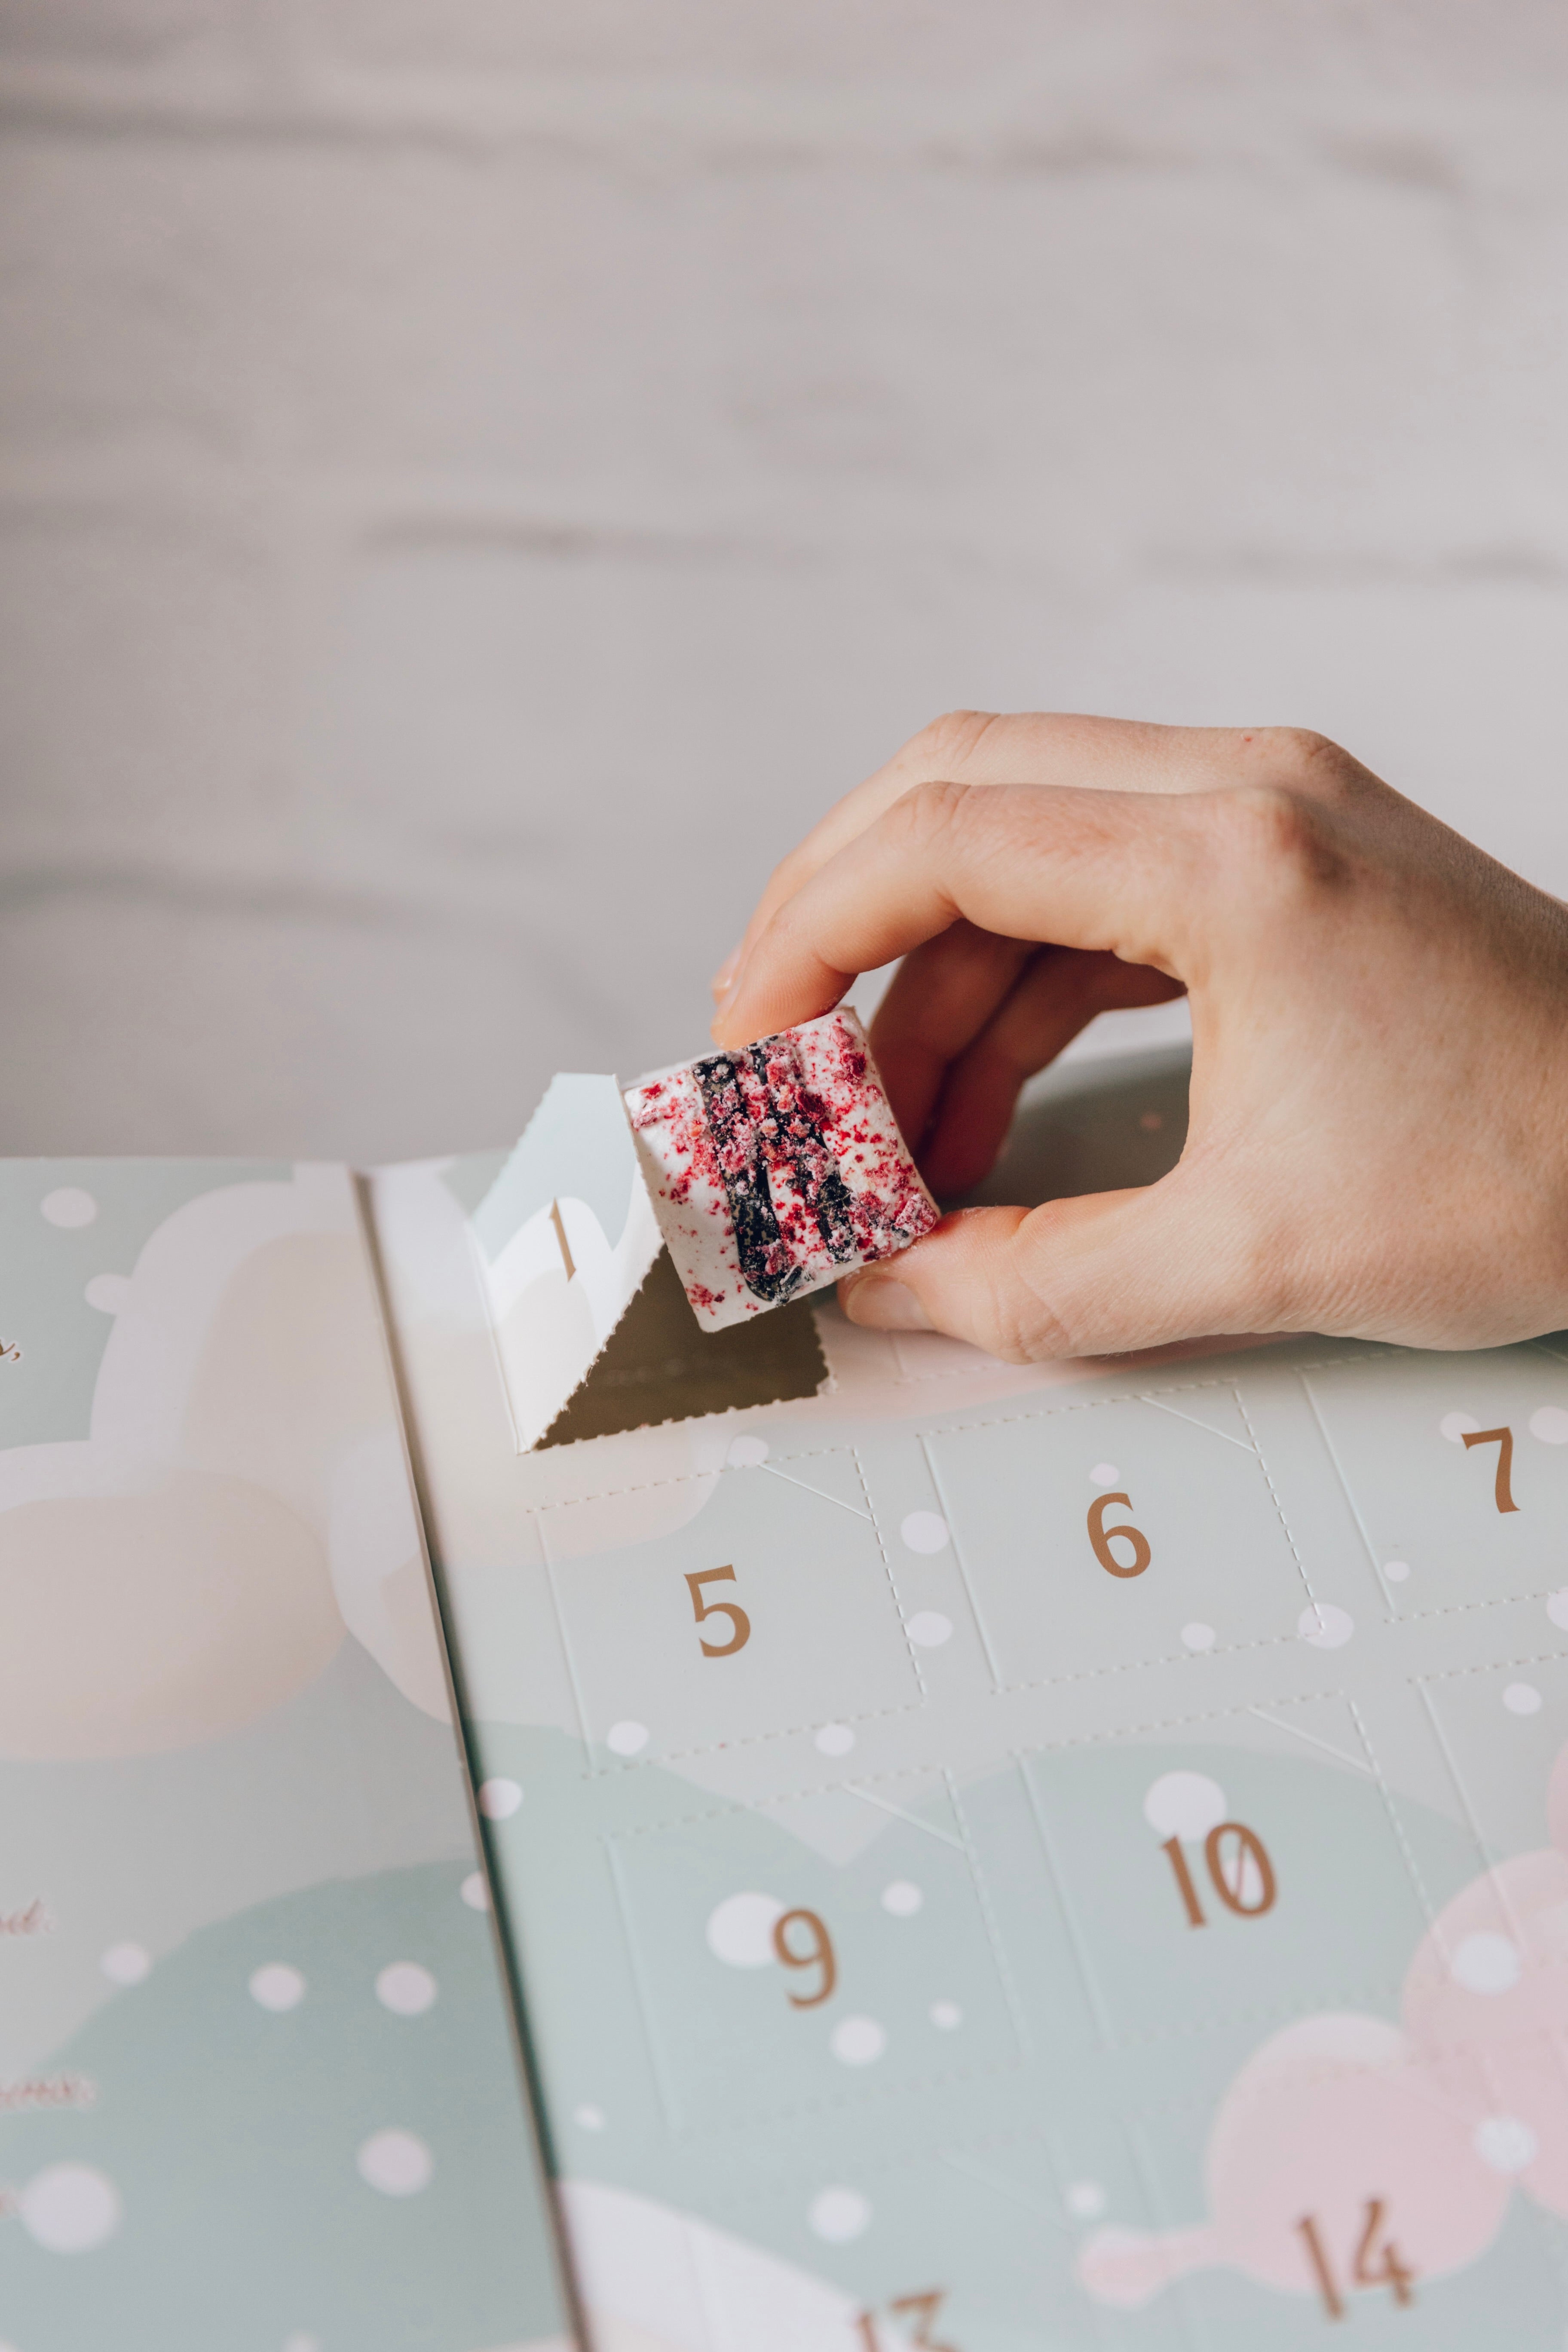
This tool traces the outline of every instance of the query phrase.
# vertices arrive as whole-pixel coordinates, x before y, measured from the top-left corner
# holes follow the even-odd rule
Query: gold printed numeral
[[[773,1926],[772,1939],[776,1958],[791,1969],[821,1969],[820,1988],[810,1993],[788,1995],[791,2005],[800,2009],[814,2008],[828,2000],[837,1985],[837,1961],[831,1937],[819,1916],[807,1908],[795,1908],[782,1914]],[[787,1932],[798,1923],[805,1927],[810,1938],[809,1948],[802,1951],[793,1948]]]
[[[1208,1874],[1219,1900],[1236,1916],[1247,1918],[1262,1916],[1274,1907],[1278,1890],[1274,1869],[1266,1847],[1255,1832],[1238,1822],[1224,1822],[1208,1832],[1204,1849]],[[1170,1862],[1190,1927],[1206,1927],[1207,1919],[1179,1836],[1173,1836],[1161,1846]]]
[[[1386,2209],[1384,2200],[1373,2198],[1366,2200],[1364,2225],[1350,2273],[1352,2284],[1363,2287],[1389,2286],[1397,2307],[1407,2308],[1413,2305],[1415,2274],[1402,2260],[1391,2238],[1376,2247]],[[1328,2318],[1333,2322],[1346,2317],[1346,2305],[1315,2216],[1307,2214],[1295,2225],[1304,2242],[1312,2274]]]
[[[722,1614],[730,1620],[732,1636],[725,1643],[711,1643],[705,1638],[700,1642],[703,1655],[711,1659],[733,1655],[748,1643],[752,1629],[748,1614],[738,1602],[728,1600],[708,1601],[704,1596],[702,1588],[715,1581],[735,1581],[735,1570],[731,1564],[705,1571],[689,1572],[686,1576],[693,1604],[695,1622],[700,1625],[713,1616]]]
[[[1494,1487],[1496,1507],[1500,1514],[1515,1512],[1520,1508],[1512,1497],[1510,1482],[1513,1448],[1512,1432],[1509,1426],[1495,1429],[1463,1433],[1463,1442],[1467,1451],[1476,1446],[1496,1443],[1499,1448]]]
[[[1103,1523],[1106,1510],[1114,1504],[1131,1509],[1130,1498],[1125,1493],[1106,1493],[1096,1496],[1088,1512],[1087,1526],[1090,1542],[1099,1563],[1108,1573],[1121,1580],[1140,1576],[1150,1566],[1152,1552],[1148,1540],[1138,1528],[1125,1523],[1108,1529]],[[1118,1539],[1131,1544],[1131,1559],[1123,1562],[1111,1548]]]

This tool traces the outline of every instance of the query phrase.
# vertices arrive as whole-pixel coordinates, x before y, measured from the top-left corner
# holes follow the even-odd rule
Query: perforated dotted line
[[[1211,2019],[1162,2028],[1154,2032],[1117,2037],[1115,2047],[1118,2052],[1139,2051],[1161,2042],[1197,2040],[1221,2032],[1237,2023],[1262,2023],[1282,2015],[1293,2019],[1311,2013],[1301,2010],[1298,1996],[1293,1992],[1272,2000],[1243,2007],[1227,2007]],[[1308,1996],[1323,2011],[1383,2002],[1397,2008],[1400,1990],[1398,1982],[1385,1982],[1373,1987],[1355,1987]]]
[[[1251,1702],[1234,1706],[1211,1710],[1183,1717],[1163,1718],[1129,1725],[1119,1725],[1108,1730],[1068,1736],[1059,1739],[1040,1741],[1012,1748],[1009,1752],[1018,1763],[1029,1757],[1052,1753],[1079,1746],[1116,1742],[1147,1731],[1176,1729],[1253,1714]],[[1270,1706],[1286,1706],[1311,1704],[1325,1699],[1345,1699],[1345,1694],[1338,1687],[1269,1699]]]
[[[983,1874],[978,1864],[976,1850],[952,1769],[943,1766],[942,1775],[963,1842],[964,1853],[988,1942],[1022,2050],[1028,2053],[1030,2040],[1025,2013]]]
[[[966,1422],[947,1423],[926,1433],[935,1436],[1075,1412],[1111,1409],[1152,1401],[1163,1396],[1228,1389],[1240,1407],[1239,1391],[1236,1380],[1216,1376],[1209,1379],[1153,1386],[1146,1385],[1134,1394],[1111,1396],[1099,1395],[1006,1413],[994,1413]],[[1375,1360],[1369,1356],[1357,1355],[1320,1360],[1309,1368],[1314,1371]],[[1210,1432],[1223,1439],[1223,1433]]]
[[[1310,1604],[1319,1613],[1320,1626],[1322,1621],[1321,1608],[1254,1425],[1243,1402],[1239,1388],[1233,1385],[1232,1391],[1237,1409],[1251,1442],[1255,1456],[1266,1480],[1272,1501],[1288,1542]]]
[[[1422,1913],[1429,1925],[1436,1922],[1436,1909],[1431,1897],[1360,1711],[1353,1698],[1348,1692],[1342,1695],[1380,1793],[1387,1818],[1412,1882]]]
[[[700,1811],[603,1832],[607,1843],[660,1833],[666,1831],[742,1814],[758,1814],[817,1795],[841,1793],[855,1796],[858,1785],[875,1786],[890,1780],[919,1778],[935,1781],[943,1779],[943,1766],[922,1763],[858,1776],[857,1781],[828,1781],[745,1800],[737,1800]],[[925,1825],[917,1822],[910,1825],[924,1830]]]
[[[1554,1586],[1460,1603],[1441,1604],[1429,1609],[1409,1611],[1390,1616],[1385,1622],[1393,1625],[1414,1623],[1457,1613],[1468,1613],[1550,1600],[1563,1588]]]
[[[1507,1670],[1513,1667],[1550,1664],[1560,1664],[1565,1663],[1565,1652],[1557,1651],[1483,1662],[1479,1665],[1435,1670],[1430,1673],[1414,1675],[1408,1679],[1417,1686],[1438,1680],[1462,1678],[1471,1675]]]
[[[727,1470],[758,1465],[730,1465],[725,1463],[707,1471],[696,1470],[618,1487],[598,1489],[584,1495],[556,1498],[527,1506],[531,1512],[574,1507],[592,1502],[618,1498],[710,1478],[716,1482]],[[778,1457],[780,1463],[813,1460],[856,1451],[852,1445],[843,1444],[782,1454]]]
[[[930,1695],[917,1648],[910,1635],[908,1622],[882,1532],[880,1523],[865,1475],[858,1449],[851,1445],[849,1452],[877,1541],[890,1596],[897,1613],[922,1701]]]
[[[969,2068],[912,2078],[904,2083],[870,2085],[778,2106],[752,2110],[741,2116],[674,2126],[673,2136],[679,2139],[700,2134],[710,2137],[750,2129],[761,2122],[783,2120],[855,2106],[869,2106],[913,2097],[924,2093],[1023,2072],[1021,2061],[1005,2060]]]
[[[621,1767],[625,1772],[634,1772],[666,1764],[710,1755],[723,1748],[737,1748],[805,1736],[823,1728],[826,1718],[808,1723],[722,1740],[711,1741],[700,1746],[638,1759]],[[837,1716],[829,1720],[848,1724],[865,1724],[885,1720],[918,1710],[926,1703],[924,1697],[902,1702],[900,1706]],[[584,1779],[603,1777],[598,1774],[585,1772]]]
[[[1218,1378],[1145,1389],[1136,1394],[1106,1397],[1102,1395],[1005,1413],[992,1413],[969,1421],[944,1423],[942,1428],[920,1433],[923,1435],[938,1436],[1090,1411],[1112,1410],[1147,1402],[1158,1396],[1225,1389],[1229,1384]]]
[[[1163,1667],[1181,1667],[1197,1664],[1200,1659],[1215,1659],[1268,1648],[1289,1645],[1300,1641],[1300,1634],[1291,1633],[1226,1644],[1206,1652],[1169,1654],[1078,1670],[1067,1674],[1002,1685],[1001,1695],[1005,1696],[1060,1687],[1078,1682]]]

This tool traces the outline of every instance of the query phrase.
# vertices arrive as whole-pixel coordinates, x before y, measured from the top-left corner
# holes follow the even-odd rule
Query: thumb
[[[1254,1330],[1266,1308],[1237,1277],[1238,1219],[1226,1215],[1212,1194],[1202,1198],[1177,1170],[1155,1185],[1051,1202],[1037,1208],[978,1208],[953,1213],[910,1249],[840,1282],[837,1295],[849,1321],[870,1328],[937,1330],[1013,1362],[1138,1350],[1189,1338]]]

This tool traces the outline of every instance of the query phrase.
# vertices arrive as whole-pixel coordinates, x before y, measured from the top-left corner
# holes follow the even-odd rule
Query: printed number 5
[[[702,1639],[700,1644],[703,1654],[712,1659],[734,1654],[749,1642],[752,1628],[747,1613],[735,1601],[707,1601],[701,1588],[715,1581],[733,1581],[736,1574],[732,1566],[723,1566],[710,1570],[689,1573],[685,1576],[691,1594],[696,1622],[700,1624],[715,1614],[723,1614],[731,1622],[731,1638],[720,1644]]]
[[[1129,1579],[1141,1574],[1149,1567],[1152,1552],[1147,1539],[1139,1528],[1126,1524],[1107,1529],[1104,1525],[1105,1511],[1113,1504],[1131,1508],[1130,1498],[1125,1493],[1109,1493],[1097,1496],[1088,1511],[1088,1531],[1095,1555],[1102,1568],[1117,1578]],[[1125,1563],[1119,1559],[1111,1547],[1115,1539],[1123,1539],[1131,1545],[1131,1559]]]

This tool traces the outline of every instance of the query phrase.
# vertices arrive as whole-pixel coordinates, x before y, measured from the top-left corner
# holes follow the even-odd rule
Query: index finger
[[[961,919],[1004,937],[1100,950],[1186,981],[1192,912],[1204,890],[1204,862],[1193,803],[1163,796],[1036,786],[987,788],[942,782],[916,787],[829,858],[777,909],[757,938],[712,1031],[721,1045],[737,1045],[816,1016],[835,1005],[857,974],[900,956]]]
[[[962,709],[943,716],[911,738],[885,766],[842,798],[773,871],[753,911],[740,946],[719,977],[728,983],[775,914],[825,865],[907,793],[926,783],[948,782],[981,785],[1059,785],[1102,791],[1187,793],[1256,778],[1280,730],[1185,728],[1080,714],[1037,713],[996,714]]]

